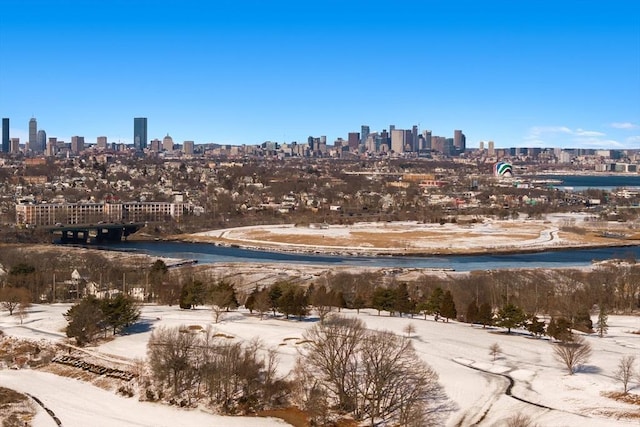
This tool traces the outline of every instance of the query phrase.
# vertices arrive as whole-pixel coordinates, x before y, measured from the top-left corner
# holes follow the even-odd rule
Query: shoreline
[[[605,248],[622,248],[640,246],[640,241],[607,243],[587,243],[559,244],[551,246],[523,248],[493,248],[454,250],[439,249],[430,252],[401,249],[403,248],[390,249],[374,248],[357,248],[351,247],[343,250],[327,249],[323,251],[321,247],[311,248],[294,247],[290,245],[279,245],[269,246],[269,242],[263,245],[236,243],[228,243],[217,241],[212,241],[206,238],[200,239],[191,237],[187,238],[181,237],[167,237],[155,241],[208,244],[220,247],[235,248],[254,251],[311,255],[370,257],[414,257],[418,258],[460,256],[527,254],[549,252],[560,252],[573,249],[582,250]]]

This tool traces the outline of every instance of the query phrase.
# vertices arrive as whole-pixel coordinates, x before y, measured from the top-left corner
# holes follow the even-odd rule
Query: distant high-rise
[[[415,152],[419,151],[420,148],[418,143],[419,143],[418,125],[414,125],[412,128],[411,147],[411,151]]]
[[[424,149],[429,150],[433,149],[432,148],[432,132],[429,130],[425,130],[423,133],[425,144],[425,145]]]
[[[48,138],[48,143],[45,152],[47,156],[53,156],[56,154],[57,150],[57,138],[55,137],[52,137]]]
[[[495,152],[494,141],[489,141],[488,144],[488,155],[490,156],[494,156],[495,154]]]
[[[138,117],[140,118],[134,118],[134,145],[135,149],[139,150],[143,150],[147,148],[147,118]]]
[[[183,150],[184,154],[189,155],[193,155],[194,153],[194,141],[184,141],[183,146]]]
[[[405,130],[399,129],[392,129],[391,134],[391,149],[396,153],[400,153],[404,152],[406,140],[405,141],[406,134]]]
[[[84,137],[82,136],[72,136],[71,141],[71,152],[74,154],[78,154],[82,151],[84,150]]]
[[[105,136],[98,136],[96,142],[96,147],[99,149],[106,149],[107,147],[107,137]]]
[[[31,118],[29,122],[29,127],[28,144],[28,148],[32,150],[33,150],[37,143],[37,121],[35,118]]]
[[[464,134],[463,134],[461,130],[454,130],[454,140],[453,144],[455,149],[458,153],[462,153],[465,151],[466,147],[466,138]]]
[[[13,153],[18,153],[20,150],[20,138],[16,137],[12,137],[14,138],[10,138],[10,152]]]
[[[33,151],[40,153],[44,152],[45,151],[47,138],[45,130],[38,130],[36,140],[36,147]]]
[[[367,125],[362,125],[361,127],[360,140],[360,144],[365,144],[370,133],[370,127]]]
[[[349,133],[348,134],[348,143],[349,149],[350,151],[354,151],[358,149],[358,146],[360,142],[360,134],[357,132],[351,132]]]
[[[9,125],[9,118],[3,118],[2,121],[2,152],[6,153],[10,152],[10,146]]]

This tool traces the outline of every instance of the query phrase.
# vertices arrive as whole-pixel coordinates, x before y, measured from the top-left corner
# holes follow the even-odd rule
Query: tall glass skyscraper
[[[47,138],[46,133],[44,130],[39,130],[37,133],[36,143],[37,147],[37,150],[33,150],[39,152],[44,152],[45,151]]]
[[[29,129],[28,148],[32,150],[33,150],[36,145],[37,141],[37,122],[35,118],[31,118],[29,122]]]
[[[147,145],[147,118],[134,118],[134,145],[135,149],[140,150],[146,149]]]
[[[2,121],[2,148],[1,146],[2,152],[9,153],[10,151],[9,126],[9,118],[3,118]]]

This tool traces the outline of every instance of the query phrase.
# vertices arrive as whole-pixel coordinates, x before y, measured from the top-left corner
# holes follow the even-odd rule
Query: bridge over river
[[[131,222],[129,223],[75,224],[50,226],[45,228],[54,236],[59,236],[60,243],[65,243],[80,244],[92,242],[100,243],[105,242],[119,242],[126,239],[130,235],[145,227],[146,223],[142,222],[137,223]]]

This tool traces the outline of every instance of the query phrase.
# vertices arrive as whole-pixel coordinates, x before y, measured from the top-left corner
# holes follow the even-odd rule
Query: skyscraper
[[[84,137],[82,136],[72,136],[71,141],[71,152],[74,154],[78,154],[82,151],[84,150]]]
[[[391,132],[391,149],[396,153],[400,153],[404,152],[405,145],[406,141],[405,140],[406,134],[405,130],[393,128]]]
[[[37,152],[41,153],[45,151],[47,138],[45,130],[38,130],[36,140],[36,149],[33,150]]]
[[[29,127],[28,148],[32,150],[33,150],[37,143],[37,121],[35,118],[31,118],[29,122]]]
[[[106,149],[107,145],[107,137],[105,136],[98,136],[96,142],[96,147],[99,149]]]
[[[147,148],[147,118],[138,117],[140,118],[134,118],[134,145],[135,149],[139,150],[143,150]]]
[[[352,151],[356,151],[358,148],[360,141],[360,134],[357,132],[352,132],[348,133],[348,140],[349,150]]]
[[[458,153],[463,153],[466,149],[466,138],[464,134],[463,134],[461,130],[454,130],[454,140],[453,144],[455,149]]]
[[[362,125],[361,128],[360,139],[361,137],[360,144],[363,145],[365,144],[370,133],[370,127],[367,125]]]
[[[10,152],[10,147],[9,126],[9,118],[3,118],[2,121],[2,152],[6,153]]]

